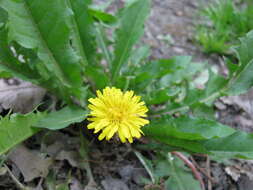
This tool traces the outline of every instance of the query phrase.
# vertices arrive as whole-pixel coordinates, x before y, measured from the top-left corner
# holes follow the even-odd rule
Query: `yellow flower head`
[[[134,95],[134,91],[126,91],[124,94],[121,90],[114,87],[106,87],[102,92],[98,90],[96,98],[91,98],[88,100],[91,104],[87,105],[91,111],[88,120],[93,122],[88,125],[88,129],[95,129],[94,133],[98,133],[101,129],[103,131],[99,136],[99,140],[104,140],[102,139],[110,140],[117,132],[120,139],[123,143],[126,142],[126,138],[131,144],[133,141],[133,137],[140,138],[143,133],[140,128],[150,122],[143,117],[147,117],[146,113],[148,110],[143,101],[140,101],[142,97]]]

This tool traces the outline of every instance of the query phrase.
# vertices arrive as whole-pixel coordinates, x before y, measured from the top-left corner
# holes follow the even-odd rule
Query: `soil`
[[[98,142],[94,136],[81,126],[74,126],[72,127],[49,135],[47,139],[40,139],[45,135],[45,131],[39,134],[25,142],[25,147],[29,149],[31,159],[35,159],[36,155],[50,155],[54,160],[50,168],[49,178],[59,184],[67,181],[71,190],[126,190],[163,189],[163,187],[150,187],[141,183],[141,178],[148,178],[148,174],[132,150],[131,146],[121,144],[117,142]],[[194,26],[199,18],[198,11],[202,3],[206,5],[207,1],[189,0],[153,0],[152,11],[146,25],[146,31],[143,39],[144,43],[150,45],[152,49],[152,54],[151,58],[167,58],[178,55],[191,55],[195,61],[203,62],[207,61],[218,66],[223,69],[223,60],[218,55],[207,55],[202,53],[201,49],[194,39]],[[212,159],[207,168],[206,159],[198,156],[194,156],[198,166],[203,168],[209,171],[216,182],[210,183],[205,177],[206,189],[211,190],[248,190],[253,189],[253,183],[251,173],[253,172],[252,161],[231,160],[229,164],[226,162],[219,163]],[[246,95],[230,99],[226,98],[218,101],[216,105],[217,111],[217,116],[220,121],[236,128],[250,132],[253,132],[253,121],[252,117],[253,113],[252,107],[253,97],[253,91]],[[39,190],[43,189],[47,186],[44,182],[43,174],[36,177],[30,181],[25,182],[24,173],[17,168],[15,160],[9,159],[6,163],[16,177],[24,184],[31,187],[35,190]],[[81,158],[76,157],[75,151],[80,150],[80,143],[78,137],[80,127],[85,135],[89,143],[87,145],[89,152],[89,157],[82,158],[82,163],[77,161]],[[1,173],[0,167],[0,190],[7,190],[18,189],[7,171]],[[107,11],[114,11],[116,7],[122,7],[122,1],[118,0]],[[89,163],[92,174],[94,178],[94,183],[87,169],[87,163]],[[97,0],[99,4],[103,0]],[[49,159],[47,156],[42,159]]]

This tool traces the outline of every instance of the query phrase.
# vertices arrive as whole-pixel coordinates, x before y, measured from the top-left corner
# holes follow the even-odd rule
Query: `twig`
[[[207,174],[210,176],[211,176],[210,167],[210,159],[208,155],[206,161]],[[212,184],[210,180],[208,180],[208,190],[212,190]]]
[[[200,182],[201,186],[202,189],[205,190],[205,186],[201,176],[194,164],[186,157],[181,153],[179,152],[170,152],[174,155],[181,159],[192,171],[192,172],[197,180]]]
[[[7,170],[10,176],[17,186],[19,188],[23,190],[28,190],[28,188],[23,185],[14,175],[6,164],[4,164],[4,166]]]
[[[192,156],[191,159],[191,160],[199,171],[207,177],[209,181],[210,181],[215,184],[218,183],[211,177],[210,170],[209,173],[199,166],[198,165],[194,159],[193,158]]]

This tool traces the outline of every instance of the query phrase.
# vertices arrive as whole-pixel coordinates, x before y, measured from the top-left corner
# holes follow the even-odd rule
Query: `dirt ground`
[[[16,178],[25,185],[34,187],[34,190],[50,189],[50,184],[45,185],[45,181],[49,181],[53,183],[62,184],[67,181],[71,190],[142,190],[146,187],[140,182],[142,178],[149,176],[132,150],[132,147],[114,142],[98,142],[94,136],[80,125],[71,127],[61,131],[52,133],[42,132],[28,140],[24,144],[16,149],[10,154],[6,164],[12,172],[15,178],[11,177],[8,172],[0,168],[0,190],[15,190],[18,183],[13,180]],[[224,64],[221,57],[214,55],[210,56],[202,53],[201,49],[194,39],[194,25],[199,21],[198,10],[201,6],[206,4],[208,0],[153,0],[152,12],[147,22],[145,36],[143,39],[144,43],[150,45],[152,49],[152,54],[151,58],[167,58],[177,55],[191,55],[195,61],[202,62],[208,61],[211,64],[217,65],[223,73]],[[213,183],[204,178],[207,190],[253,190],[253,168],[252,161],[231,160],[229,163],[227,162],[218,163],[213,160],[207,165],[206,161],[197,156],[193,158],[197,161],[198,166],[209,170],[213,179]],[[227,98],[223,98],[216,103],[217,113],[217,117],[221,122],[242,130],[249,132],[253,132],[253,90],[246,95]],[[87,145],[89,152],[89,158],[83,151],[83,159],[77,155],[77,151],[84,147],[80,145],[79,132],[81,127],[81,133],[85,134],[88,141]],[[122,1],[118,0],[108,11],[112,11],[117,7],[122,6]],[[46,180],[42,177],[49,173]],[[100,4],[102,0],[97,0]]]

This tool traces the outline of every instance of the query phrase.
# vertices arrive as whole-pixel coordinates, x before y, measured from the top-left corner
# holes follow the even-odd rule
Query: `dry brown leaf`
[[[29,182],[38,177],[43,177],[47,176],[49,168],[53,161],[49,158],[42,158],[39,154],[38,152],[35,152],[28,149],[24,146],[23,145],[19,145],[12,151],[10,153],[8,157],[14,164],[18,167],[22,174],[25,182]]]
[[[9,83],[4,79],[0,79],[0,111],[3,109],[12,109],[14,112],[27,113],[33,110],[42,100],[46,92],[46,90],[37,86],[34,85],[28,82],[25,82],[18,79],[11,79],[18,81],[15,83]]]
[[[243,95],[237,96],[222,97],[221,99],[223,102],[224,103],[228,105],[234,105],[238,107],[243,110],[250,115],[253,115],[253,90],[252,90],[247,93]]]
[[[75,178],[74,177],[71,181],[70,186],[70,190],[83,190],[81,183]]]
[[[104,180],[100,183],[102,184],[104,189],[107,190],[129,190],[128,186],[121,180],[120,179],[108,178]]]
[[[62,160],[60,161],[67,160],[72,167],[79,167],[79,163],[82,162],[81,159],[80,154],[76,151],[67,151],[63,150],[56,156],[56,160]]]
[[[232,166],[229,166],[225,168],[226,173],[230,176],[231,176],[232,179],[237,182],[239,179],[241,175],[241,174],[240,170]]]
[[[6,167],[0,167],[0,176],[2,176],[6,174],[7,172],[7,171]]]

